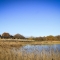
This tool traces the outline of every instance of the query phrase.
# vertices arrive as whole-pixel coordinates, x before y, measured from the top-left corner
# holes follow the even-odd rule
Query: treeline
[[[25,39],[25,37],[23,35],[19,34],[15,34],[14,36],[9,34],[10,33],[4,32],[1,36],[0,34],[0,38],[3,39]]]
[[[0,39],[25,39],[29,40],[42,41],[60,41],[60,35],[56,36],[54,36],[50,35],[45,37],[46,36],[42,37],[27,37],[29,38],[22,36],[24,35],[18,34],[13,35],[15,36],[8,34],[10,33],[5,32],[4,33],[0,35]]]

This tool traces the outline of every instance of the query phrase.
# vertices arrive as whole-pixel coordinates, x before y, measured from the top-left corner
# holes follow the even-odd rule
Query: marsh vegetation
[[[25,45],[17,47],[15,46],[16,47],[10,46],[6,47],[8,46],[0,46],[0,60],[60,60],[60,43],[59,45],[57,44],[58,45],[55,44],[53,45]]]

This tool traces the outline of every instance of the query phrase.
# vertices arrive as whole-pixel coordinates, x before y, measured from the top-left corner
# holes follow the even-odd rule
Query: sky
[[[55,36],[56,35],[60,35],[60,0],[0,0],[0,34],[4,33],[2,32],[7,32],[11,34],[12,35],[14,35],[18,33],[23,35],[26,36],[35,36],[33,37],[40,36],[46,36],[51,35]]]

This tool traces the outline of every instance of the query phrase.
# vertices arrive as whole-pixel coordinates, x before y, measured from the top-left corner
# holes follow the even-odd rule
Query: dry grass
[[[11,41],[13,40],[9,41],[0,40],[0,60],[60,60],[60,52],[58,48],[56,48],[56,53],[55,53],[53,48],[49,48],[49,50],[45,50],[43,47],[43,50],[41,52],[36,49],[37,50],[35,50],[31,53],[29,53],[24,50],[18,52],[18,48],[19,48],[26,44],[60,44],[60,41],[39,41],[41,42],[35,41],[28,41],[30,42],[26,41],[25,42],[23,41],[24,42],[18,41]],[[14,48],[15,48],[13,52],[12,49]],[[38,54],[35,53],[38,52]],[[22,53],[22,51],[23,51],[23,52]],[[47,52],[47,53],[46,54],[46,52]]]
[[[37,45],[42,44],[60,44],[60,41],[40,41],[28,40],[21,40],[17,39],[19,40],[15,39],[16,40],[12,39],[14,40],[9,39],[5,40],[7,39],[0,39],[0,45],[2,45],[6,46],[4,45],[8,46],[6,45],[13,46],[18,46],[28,44],[39,44]]]
[[[19,52],[17,47],[10,47],[12,46],[5,47],[7,46],[3,47],[5,46],[0,46],[0,60],[60,60],[60,51],[59,51],[57,47],[56,49],[56,53],[55,53],[53,48],[49,48],[49,50],[45,50],[44,47],[42,51],[39,51],[36,49],[31,53],[26,52],[25,50],[20,51]],[[11,49],[16,48],[13,50]],[[38,52],[38,54],[35,53]]]

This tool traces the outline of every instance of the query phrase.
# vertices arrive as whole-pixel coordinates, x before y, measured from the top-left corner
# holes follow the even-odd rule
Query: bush
[[[15,39],[24,39],[25,37],[23,35],[19,34],[16,34],[12,37]]]
[[[2,38],[10,38],[10,34],[6,32],[5,31],[2,35]]]

